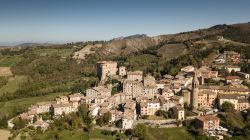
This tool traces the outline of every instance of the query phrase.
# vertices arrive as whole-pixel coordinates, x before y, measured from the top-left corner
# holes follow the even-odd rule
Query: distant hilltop
[[[109,40],[111,41],[118,40],[127,39],[138,38],[142,38],[149,37],[145,34],[134,34],[136,35],[132,35],[125,37],[120,37]]]
[[[49,46],[54,45],[56,44],[48,43],[21,43],[23,44],[19,44],[14,47],[31,47],[44,46]]]

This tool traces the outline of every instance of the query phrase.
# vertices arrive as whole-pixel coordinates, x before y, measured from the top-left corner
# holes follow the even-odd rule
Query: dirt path
[[[0,137],[1,135],[0,140],[7,140],[9,139],[7,138],[11,136],[11,132],[8,130],[6,130],[0,129]]]

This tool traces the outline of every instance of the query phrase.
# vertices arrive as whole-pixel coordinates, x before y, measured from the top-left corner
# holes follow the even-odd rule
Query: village
[[[94,123],[101,116],[108,112],[111,114],[110,125],[121,120],[121,131],[129,129],[133,129],[136,124],[143,123],[152,127],[176,127],[181,126],[184,120],[194,120],[194,127],[202,130],[209,136],[222,140],[224,135],[230,136],[230,130],[223,128],[220,124],[220,120],[217,116],[223,108],[223,104],[228,103],[233,104],[235,111],[243,112],[249,108],[249,95],[250,91],[248,87],[242,84],[244,81],[248,81],[250,77],[248,73],[241,72],[241,67],[237,65],[241,62],[240,54],[232,51],[225,51],[216,58],[213,62],[213,66],[209,67],[204,65],[199,68],[188,66],[182,68],[177,75],[165,75],[161,78],[157,79],[149,74],[138,71],[127,71],[126,66],[118,66],[118,63],[114,61],[101,61],[97,63],[97,74],[100,82],[95,86],[88,89],[83,93],[73,93],[66,96],[59,96],[53,101],[37,103],[29,107],[27,111],[16,117],[29,121],[28,126],[40,127],[44,131],[48,129],[53,120],[43,120],[40,114],[50,114],[55,118],[68,114],[72,112],[76,112],[81,104],[87,104],[89,112],[94,119]],[[15,125],[10,120],[7,125],[11,128]],[[222,68],[227,73],[227,77],[220,73]]]

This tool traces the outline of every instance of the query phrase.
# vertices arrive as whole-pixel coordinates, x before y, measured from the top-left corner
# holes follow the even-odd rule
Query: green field
[[[13,76],[15,77],[11,77],[8,79],[8,83],[1,88],[0,89],[0,96],[4,93],[12,93],[14,92],[19,88],[20,84],[25,82],[26,80],[27,82],[27,77],[25,76]]]
[[[18,99],[13,100],[5,102],[0,102],[0,118],[2,114],[3,115],[13,115],[11,114],[16,112],[13,112],[17,110],[20,111],[27,109],[31,104],[34,104],[38,102],[54,100],[57,96],[67,94],[69,93],[52,93],[49,95],[38,97],[34,97]]]
[[[37,134],[35,137],[35,139],[44,140],[54,140],[56,136],[57,137],[61,140],[115,140],[115,138],[110,135],[105,135],[101,134],[101,130],[97,129],[95,129],[90,132],[90,133],[85,132],[82,130],[71,130],[73,131],[68,130],[56,131],[57,130],[48,131],[43,134]]]
[[[194,138],[191,133],[188,132],[185,127],[177,127],[175,128],[149,128],[149,133],[157,140],[194,140]]]
[[[73,48],[63,49],[46,48],[45,48],[41,48],[43,49],[37,49],[34,51],[36,55],[41,56],[50,56],[56,54],[56,55],[60,55],[62,57],[68,57],[72,54],[73,50]]]
[[[14,66],[23,59],[20,55],[10,56],[4,56],[0,55],[0,67],[10,67]]]

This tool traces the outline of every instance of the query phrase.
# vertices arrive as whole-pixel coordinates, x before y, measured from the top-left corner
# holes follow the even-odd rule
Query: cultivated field
[[[27,76],[14,76],[16,77],[11,77],[8,79],[8,83],[1,88],[0,89],[0,95],[4,94],[2,93],[8,93],[6,92],[11,93],[12,93],[16,91],[19,87],[21,83],[23,83],[27,81]]]
[[[57,97],[61,95],[65,95],[69,93],[63,92],[61,93],[51,93],[51,94],[39,97],[32,97],[26,98],[16,99],[9,101],[4,102],[0,102],[0,118],[2,114],[3,115],[11,115],[16,111],[23,111],[27,109],[31,104],[34,104],[38,102],[47,101],[51,101],[55,99]]]

